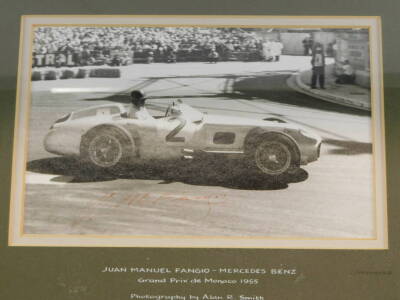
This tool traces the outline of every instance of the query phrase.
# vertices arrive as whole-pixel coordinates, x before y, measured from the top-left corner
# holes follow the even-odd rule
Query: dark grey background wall
[[[236,266],[289,264],[304,273],[305,278],[298,282],[282,279],[273,279],[258,288],[270,295],[272,299],[371,299],[394,300],[399,299],[399,234],[400,230],[399,179],[400,160],[398,156],[400,145],[400,24],[400,0],[333,0],[329,1],[307,0],[281,0],[277,1],[255,0],[205,0],[199,1],[177,0],[140,1],[124,0],[65,0],[61,1],[47,0],[0,0],[0,196],[0,299],[12,300],[29,299],[127,299],[124,292],[134,284],[128,279],[120,279],[116,276],[105,277],[99,276],[98,269],[108,264],[140,264],[144,261],[153,266],[193,265],[217,265]],[[386,127],[389,193],[390,247],[389,251],[252,250],[180,249],[125,249],[77,248],[7,248],[7,239],[11,162],[19,31],[19,19],[22,14],[184,14],[301,15],[381,15],[383,20]],[[355,270],[388,271],[392,274],[353,274]],[[79,294],[73,293],[68,287],[86,286],[86,292]],[[229,292],[229,288],[225,287],[215,292]]]

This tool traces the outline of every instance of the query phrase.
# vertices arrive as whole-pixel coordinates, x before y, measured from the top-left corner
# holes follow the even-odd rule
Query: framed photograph
[[[22,17],[21,28],[9,230],[9,246],[245,248],[334,249],[388,249],[381,25],[379,17],[311,16],[263,16],[29,15]]]

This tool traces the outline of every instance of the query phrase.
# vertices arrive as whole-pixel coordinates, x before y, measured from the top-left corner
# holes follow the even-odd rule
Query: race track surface
[[[372,169],[371,116],[367,113],[325,102],[297,93],[288,87],[286,81],[297,68],[278,63],[232,63],[212,64],[197,63],[136,65],[125,68],[123,79],[75,79],[33,83],[27,170],[24,233],[49,234],[83,234],[153,236],[159,235],[200,236],[254,236],[320,238],[370,238],[374,236],[374,206]],[[129,104],[128,90],[142,88],[152,97],[145,104],[152,113],[162,113],[171,101],[179,99],[204,112],[262,119],[270,114],[317,132],[324,140],[319,161],[303,167],[297,175],[279,182],[269,181],[258,182],[245,178],[232,166],[210,162],[200,166],[173,165],[139,166],[115,175],[85,172],[79,162],[47,153],[43,147],[43,139],[54,120],[67,113],[85,107],[113,102]]]

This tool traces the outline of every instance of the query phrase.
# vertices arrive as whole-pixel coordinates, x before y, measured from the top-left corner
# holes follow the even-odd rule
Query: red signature
[[[201,217],[202,219],[207,217],[211,214],[213,206],[226,204],[227,194],[198,195],[190,195],[166,193],[157,193],[143,192],[127,195],[122,195],[116,192],[111,192],[98,199],[95,205],[96,207],[98,205],[98,201],[110,204],[110,209],[138,206],[148,203],[155,205],[161,201],[201,201],[208,207],[206,214]],[[71,227],[75,227],[86,222],[94,221],[96,217],[96,214],[93,210],[94,208],[90,200],[83,209],[80,210],[80,216],[76,216],[71,223]]]

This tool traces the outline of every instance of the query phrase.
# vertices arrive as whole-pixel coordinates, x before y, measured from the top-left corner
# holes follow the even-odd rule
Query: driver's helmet
[[[141,106],[145,104],[144,103],[146,99],[144,92],[140,90],[135,90],[131,92],[132,103],[137,106]]]
[[[130,94],[132,98],[140,99],[145,98],[145,95],[143,91],[141,90],[135,90],[130,93],[132,94]]]

